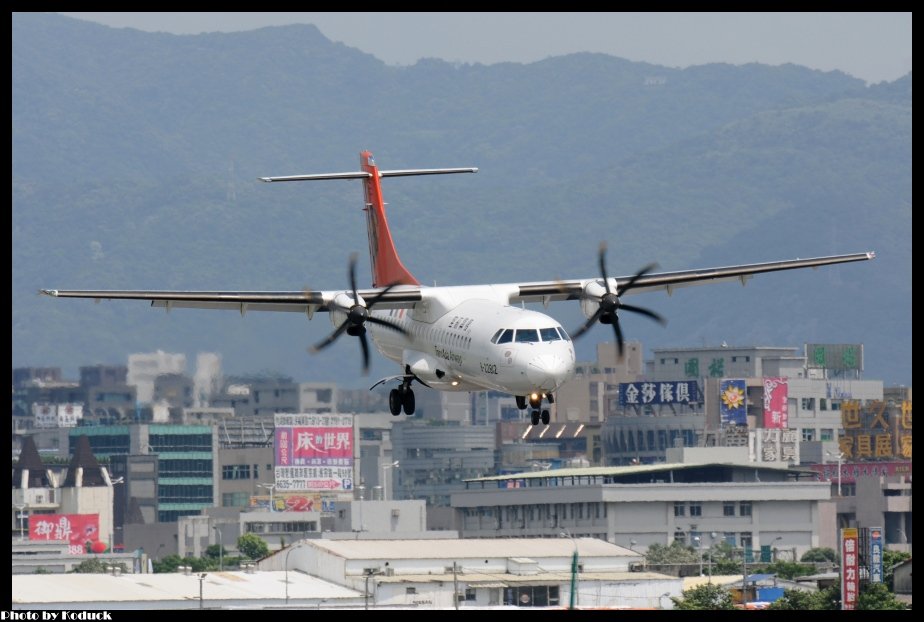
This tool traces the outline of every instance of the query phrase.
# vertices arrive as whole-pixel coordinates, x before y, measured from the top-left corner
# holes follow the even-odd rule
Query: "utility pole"
[[[459,601],[458,594],[457,565],[457,564],[454,560],[453,565],[453,596],[454,606],[457,611],[459,607],[458,604]]]

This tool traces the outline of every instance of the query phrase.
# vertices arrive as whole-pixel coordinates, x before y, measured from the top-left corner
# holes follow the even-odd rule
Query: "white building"
[[[670,597],[681,593],[681,579],[658,574],[631,571],[640,567],[642,556],[627,549],[590,538],[511,538],[507,539],[381,540],[305,540],[258,563],[260,569],[273,570],[287,567],[367,594],[369,607],[416,607],[442,609],[502,606],[521,607],[565,607],[569,606],[574,554],[578,557],[576,604],[581,607],[628,608],[670,607]]]
[[[186,370],[186,354],[172,354],[159,350],[152,353],[136,353],[128,356],[128,369],[126,383],[135,386],[137,391],[137,401],[141,404],[148,404],[153,400],[154,382],[159,375],[168,374],[184,374]]]
[[[717,462],[696,464],[677,463],[620,467],[573,468],[487,477],[466,481],[467,489],[451,496],[462,538],[555,537],[564,530],[576,536],[588,536],[644,551],[653,543],[668,545],[675,540],[690,545],[705,542],[714,531],[717,539],[737,548],[759,550],[763,546],[797,549],[798,554],[820,545],[820,532],[826,524],[819,505],[830,499],[830,483],[814,481],[814,474],[796,471],[788,468],[742,461],[738,464]]]

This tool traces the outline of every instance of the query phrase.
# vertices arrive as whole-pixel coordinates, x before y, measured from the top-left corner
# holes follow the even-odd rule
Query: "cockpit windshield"
[[[561,340],[570,341],[568,334],[560,327],[549,327],[538,329],[500,329],[491,337],[491,342],[497,344],[503,344],[512,342],[523,343],[551,342]]]

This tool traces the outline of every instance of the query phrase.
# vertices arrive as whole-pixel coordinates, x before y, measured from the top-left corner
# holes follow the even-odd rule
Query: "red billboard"
[[[278,491],[331,491],[352,489],[354,442],[352,415],[308,414],[276,414],[275,419],[275,484]]]
[[[81,554],[90,552],[85,547],[88,542],[94,543],[99,541],[99,514],[35,514],[29,517],[29,539],[33,541],[68,541],[70,554]]]
[[[764,392],[763,399],[764,405],[763,428],[788,428],[788,378],[778,377],[763,377]]]
[[[859,591],[859,555],[858,528],[842,528],[841,533],[841,597],[843,610],[855,610]]]

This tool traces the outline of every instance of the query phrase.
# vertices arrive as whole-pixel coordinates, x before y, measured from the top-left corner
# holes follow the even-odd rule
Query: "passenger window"
[[[539,341],[538,335],[538,331],[534,329],[520,329],[516,331],[515,341],[518,343],[534,343]]]
[[[540,334],[542,341],[549,342],[562,339],[554,327],[552,328],[548,328],[540,329]]]
[[[495,333],[491,339],[491,343],[492,343],[496,344],[500,336],[504,331],[504,329],[497,329],[499,330]]]
[[[514,331],[511,329],[505,329],[501,335],[497,340],[496,344],[502,344],[512,342],[513,338]]]

